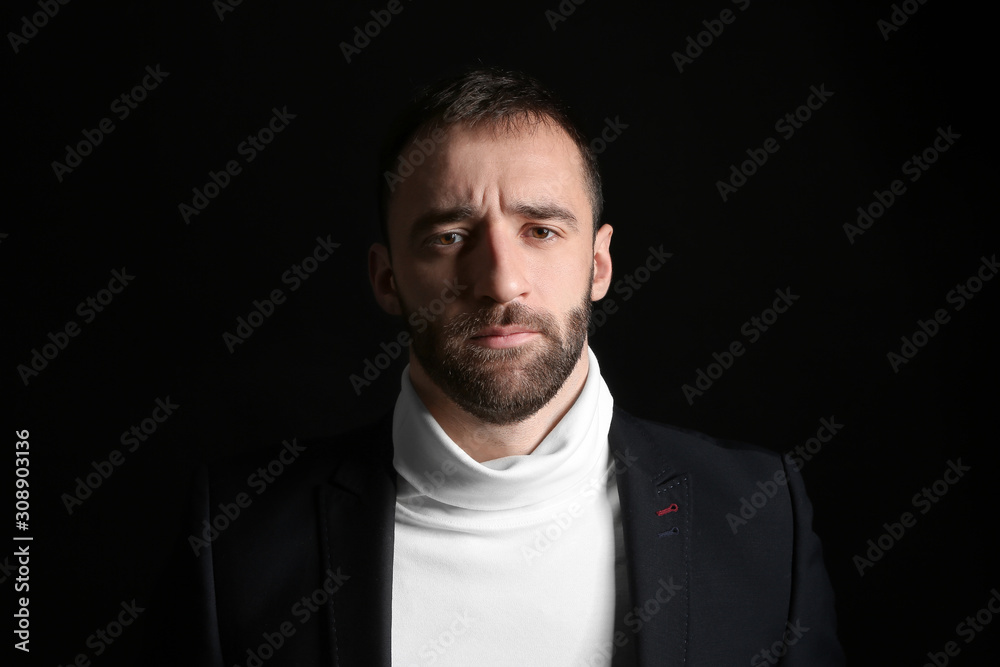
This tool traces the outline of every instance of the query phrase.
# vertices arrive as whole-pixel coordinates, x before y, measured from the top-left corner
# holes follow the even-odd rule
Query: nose
[[[473,296],[477,299],[487,299],[501,304],[505,304],[526,296],[529,291],[523,248],[517,235],[508,225],[499,222],[485,224],[481,237],[477,243],[474,252],[468,256],[468,269],[473,288]]]

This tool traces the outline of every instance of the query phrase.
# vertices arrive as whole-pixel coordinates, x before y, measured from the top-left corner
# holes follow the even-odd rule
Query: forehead
[[[524,122],[508,127],[494,127],[483,124],[471,126],[461,123],[419,135],[417,142],[408,144],[411,150],[416,146],[423,155],[423,162],[399,186],[390,201],[388,215],[390,227],[406,227],[428,210],[456,207],[470,207],[474,210],[484,210],[492,204],[503,208],[517,203],[554,204],[572,209],[580,221],[589,221],[590,209],[584,163],[580,150],[565,130],[551,122]]]

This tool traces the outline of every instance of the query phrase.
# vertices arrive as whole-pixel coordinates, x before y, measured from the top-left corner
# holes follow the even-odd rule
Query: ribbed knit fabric
[[[392,661],[394,666],[608,666],[611,660],[602,658],[615,630],[616,576],[616,526],[620,526],[619,502],[608,438],[614,400],[601,376],[596,356],[588,349],[590,367],[583,391],[565,416],[531,454],[506,457],[478,464],[446,435],[415,392],[405,368],[394,414],[394,466],[399,475],[395,522],[392,604]],[[623,566],[619,529],[617,551],[620,580]]]

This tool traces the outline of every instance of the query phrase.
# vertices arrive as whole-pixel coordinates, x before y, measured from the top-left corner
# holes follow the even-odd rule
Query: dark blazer
[[[392,465],[391,417],[376,424],[329,440],[309,442],[294,458],[286,447],[282,467],[276,453],[198,474],[181,546],[166,573],[163,600],[151,605],[146,619],[153,627],[147,664],[260,667],[277,665],[390,667],[390,645],[395,483]],[[836,635],[833,595],[823,563],[820,541],[811,529],[812,510],[796,467],[771,451],[637,419],[616,407],[608,439],[616,459],[631,603],[617,640],[641,667],[692,665],[781,665],[785,667],[818,667],[844,664]],[[524,628],[525,632],[545,632],[545,628]]]

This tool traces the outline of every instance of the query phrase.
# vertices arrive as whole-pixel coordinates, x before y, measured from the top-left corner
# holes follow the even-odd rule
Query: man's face
[[[412,338],[411,369],[417,365],[447,397],[478,419],[497,424],[519,422],[534,414],[555,395],[580,361],[586,337],[591,301],[604,295],[610,276],[610,259],[605,261],[611,230],[605,225],[594,242],[590,203],[579,149],[562,129],[546,122],[503,131],[452,125],[426,161],[397,187],[388,209],[388,231],[392,254],[373,250],[372,281],[384,309],[403,315]],[[601,273],[595,284],[595,266]]]

